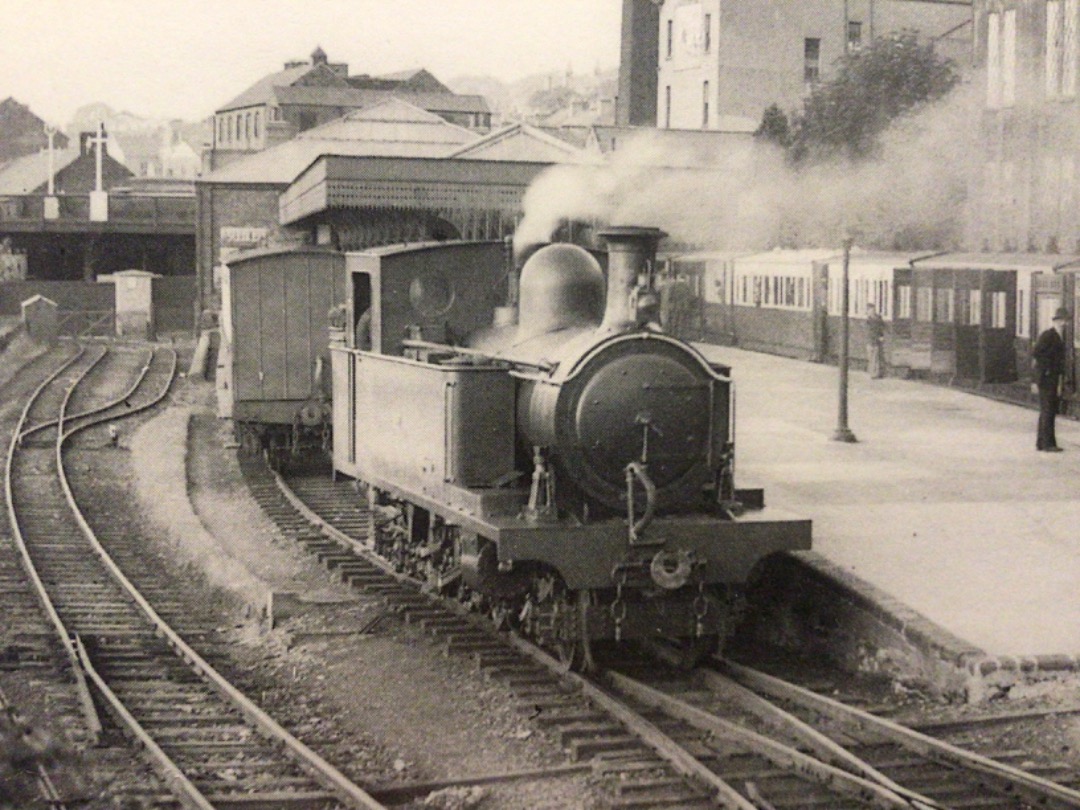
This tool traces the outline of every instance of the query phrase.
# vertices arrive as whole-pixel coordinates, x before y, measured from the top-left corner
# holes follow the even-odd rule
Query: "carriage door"
[[[891,321],[891,354],[890,365],[897,367],[911,368],[910,357],[913,310],[912,299],[912,269],[908,267],[895,268],[893,273],[892,310],[889,314]]]
[[[1033,307],[1030,336],[1032,346],[1040,333],[1051,326],[1053,313],[1059,307],[1065,304],[1067,300],[1064,295],[1063,275],[1058,275],[1052,272],[1037,272],[1032,275],[1032,289]]]
[[[828,263],[814,262],[812,266],[812,280],[813,290],[811,320],[812,320],[813,352],[813,361],[818,362],[825,362],[829,354],[828,314],[829,282]]]
[[[1080,287],[1077,283],[1078,270],[1067,270],[1062,273],[1063,292],[1062,301],[1071,311],[1071,320],[1067,328],[1066,341],[1067,358],[1066,363],[1065,395],[1067,411],[1070,415],[1076,415],[1079,398],[1076,390],[1080,374]]]
[[[973,289],[969,294],[973,302],[978,297],[981,312],[978,327],[978,381],[985,383],[1009,383],[1017,380],[1016,356],[1013,338],[1016,332],[1016,270],[988,270],[979,274],[979,288],[977,292]]]

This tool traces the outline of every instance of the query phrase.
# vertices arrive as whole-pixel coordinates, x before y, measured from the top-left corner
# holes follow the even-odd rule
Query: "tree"
[[[791,156],[798,163],[815,162],[825,159],[841,157],[857,160],[872,156],[877,149],[879,137],[895,119],[926,103],[943,97],[958,83],[959,74],[952,61],[938,56],[931,43],[921,44],[914,31],[904,31],[878,38],[864,48],[851,51],[841,58],[834,78],[815,87],[795,128]]]
[[[764,111],[762,121],[755,133],[755,137],[761,140],[773,143],[786,149],[791,146],[792,138],[791,127],[787,116],[778,105],[772,104]]]

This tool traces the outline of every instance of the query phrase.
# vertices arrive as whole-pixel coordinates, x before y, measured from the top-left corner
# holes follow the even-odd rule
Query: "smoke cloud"
[[[878,158],[857,164],[845,162],[795,169],[776,146],[733,134],[717,162],[715,145],[708,148],[713,157],[706,158],[700,134],[644,132],[622,141],[603,164],[554,166],[538,176],[523,198],[525,215],[515,235],[516,248],[549,239],[562,221],[573,220],[616,225],[647,225],[661,228],[680,246],[716,250],[763,250],[775,247],[835,247],[849,235],[862,247],[884,249],[955,249],[962,246],[966,194],[976,171],[978,108],[972,86],[963,83],[949,97],[898,120],[883,137]]]

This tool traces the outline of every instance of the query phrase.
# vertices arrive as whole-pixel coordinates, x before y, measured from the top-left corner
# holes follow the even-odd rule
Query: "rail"
[[[61,639],[65,640],[64,647],[75,682],[75,687],[81,710],[86,720],[88,729],[95,744],[102,734],[102,726],[82,669],[73,648],[65,641],[70,638],[67,629],[56,610],[45,586],[37,572],[21,529],[14,501],[13,474],[15,456],[23,438],[22,429],[36,400],[47,387],[85,354],[86,348],[78,345],[78,350],[40,384],[27,400],[11,438],[5,464],[5,500],[13,538],[18,549],[24,569],[39,598],[45,612]],[[100,361],[100,356],[94,364]]]
[[[1004,792],[1025,797],[1038,807],[1080,808],[1080,792],[1021,770],[965,750],[898,724],[733,662],[719,659],[713,661],[718,670],[745,686],[767,696],[784,700],[806,707],[844,728],[849,728],[854,732],[871,731],[897,745],[927,758],[980,774],[986,780],[1000,785]]]
[[[147,601],[112,559],[98,539],[77,504],[62,462],[62,447],[64,442],[74,434],[96,425],[107,417],[89,420],[58,436],[56,451],[60,482],[69,506],[83,534],[112,576],[128,593],[141,612],[179,656],[234,706],[254,725],[273,738],[282,742],[314,773],[322,777],[349,806],[380,810],[384,807],[289,732],[228,681],[178,635]],[[160,394],[151,401],[125,410],[125,417],[154,407],[165,397],[176,374],[178,356],[173,352],[169,381]],[[173,778],[171,771],[165,775],[171,782]],[[59,425],[63,426],[63,408]]]

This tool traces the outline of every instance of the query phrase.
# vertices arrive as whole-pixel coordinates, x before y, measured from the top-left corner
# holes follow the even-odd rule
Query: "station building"
[[[483,96],[455,94],[424,68],[383,76],[349,75],[348,64],[331,62],[322,48],[316,48],[309,61],[290,61],[279,71],[262,78],[215,112],[211,145],[204,155],[204,172],[214,171],[246,155],[276,146],[306,131],[391,98],[401,99],[461,127],[482,133],[490,130],[493,116]]]
[[[835,63],[844,53],[883,35],[910,28],[932,43],[941,54],[965,65],[971,63],[972,37],[972,0],[668,0],[624,0],[618,122],[676,129],[756,130],[764,112],[772,103],[789,113],[798,111],[814,84],[828,78]]]
[[[289,141],[244,157],[196,180],[198,214],[196,227],[198,292],[201,308],[214,310],[219,306],[219,266],[235,251],[270,245],[322,244],[345,250],[406,241],[501,238],[511,233],[520,215],[524,193],[537,174],[552,163],[584,160],[582,149],[537,128],[520,124],[484,134],[458,125],[398,98],[390,98],[301,133]]]

